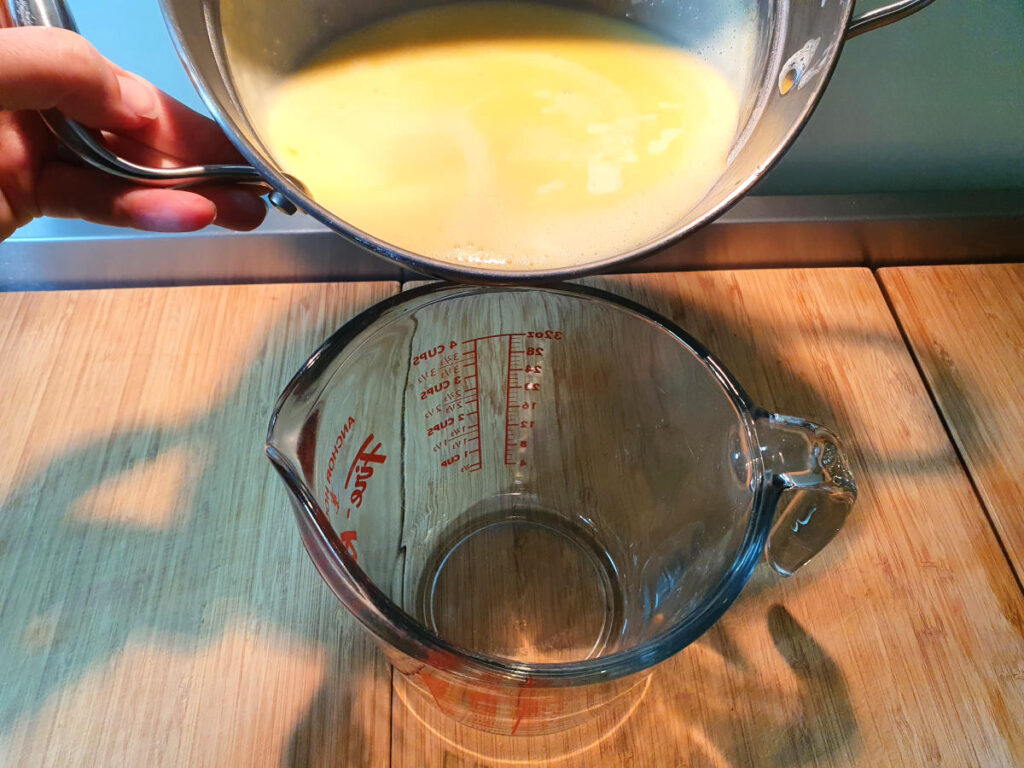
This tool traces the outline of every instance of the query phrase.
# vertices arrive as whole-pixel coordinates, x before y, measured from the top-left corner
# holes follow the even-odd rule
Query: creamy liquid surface
[[[282,167],[305,184],[317,202],[357,228],[395,246],[444,261],[493,269],[547,269],[587,263],[641,246],[672,228],[706,193],[723,171],[737,129],[738,98],[723,76],[695,56],[631,24],[581,12],[522,3],[475,3],[443,6],[394,17],[346,36],[307,67],[286,79],[271,96],[263,127],[264,139]]]

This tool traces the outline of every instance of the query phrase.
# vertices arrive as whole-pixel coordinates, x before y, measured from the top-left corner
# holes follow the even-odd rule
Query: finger
[[[177,190],[138,187],[95,170],[51,161],[41,170],[36,189],[38,211],[42,215],[64,218],[80,218],[100,224],[152,231],[183,232],[198,230],[212,223],[216,217],[217,211],[214,202],[200,196]]]
[[[229,185],[206,185],[193,187],[191,191],[216,203],[218,214],[215,224],[231,229],[245,231],[253,229],[260,225],[267,214],[266,204],[259,198],[269,190],[265,185],[245,184]],[[134,140],[120,135],[105,133],[104,138],[109,148],[128,160],[153,167],[165,168],[179,166],[183,161],[166,155]]]
[[[156,88],[139,77],[115,68],[82,37],[68,30],[30,27],[0,30],[0,107],[7,110],[42,110],[56,108],[68,117],[93,127],[114,130],[138,129],[158,116],[159,110]]]
[[[217,212],[214,224],[227,229],[238,231],[249,231],[258,227],[266,217],[267,205],[260,196],[261,192],[259,188],[250,189],[246,186],[231,187],[196,187],[190,191],[205,198],[214,204]]]
[[[42,169],[37,188],[38,214],[63,218],[80,218],[100,224],[164,232],[182,232],[195,231],[211,224],[238,230],[252,230],[261,223],[266,213],[266,206],[256,193],[234,188],[211,187],[199,193],[191,191],[138,187],[94,170],[52,161]]]
[[[246,163],[245,159],[228,139],[216,122],[196,112],[165,93],[158,91],[156,95],[155,120],[135,129],[121,132],[139,143],[186,163]],[[115,71],[124,72],[120,68],[114,65]]]
[[[52,150],[54,145],[49,133],[37,114],[30,112],[0,112],[0,195],[6,199],[14,220],[22,224],[26,223],[37,215],[34,188],[36,176],[46,157]]]

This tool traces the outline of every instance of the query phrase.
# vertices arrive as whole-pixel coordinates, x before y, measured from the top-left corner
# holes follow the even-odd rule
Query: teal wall
[[[856,38],[846,45],[832,80],[815,113],[791,150],[757,188],[758,193],[775,194],[927,191],[1009,187],[1024,188],[1024,0],[936,0],[931,6],[896,24]],[[858,2],[858,12],[882,4]]]

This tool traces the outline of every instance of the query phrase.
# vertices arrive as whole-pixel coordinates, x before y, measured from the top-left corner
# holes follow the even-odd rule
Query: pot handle
[[[40,113],[44,122],[61,143],[83,162],[111,175],[143,184],[174,184],[182,186],[212,181],[263,184],[264,180],[256,169],[248,165],[207,164],[167,168],[157,168],[134,163],[119,156],[107,147],[99,132],[67,118],[57,110],[47,110]],[[9,0],[8,4],[14,23],[20,26],[56,27],[75,32],[79,31],[70,10],[64,0]],[[277,191],[271,191],[268,197],[274,206],[288,214],[296,212],[295,206]]]
[[[788,577],[821,550],[841,529],[856,499],[857,489],[845,455],[836,436],[828,429],[801,419],[775,414],[763,414],[757,419],[756,429],[764,471],[776,508],[776,516],[765,546],[765,557],[775,570]]]
[[[922,9],[934,0],[901,0],[854,17],[847,28],[845,38],[848,40],[865,33],[898,21]]]

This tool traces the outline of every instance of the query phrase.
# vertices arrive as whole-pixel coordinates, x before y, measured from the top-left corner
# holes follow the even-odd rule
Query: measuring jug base
[[[494,513],[469,515],[470,520],[441,538],[420,579],[419,602],[421,620],[439,635],[469,650],[522,662],[559,663],[594,657],[610,652],[623,627],[623,596],[614,565],[605,550],[586,528],[546,509],[517,506]]]

